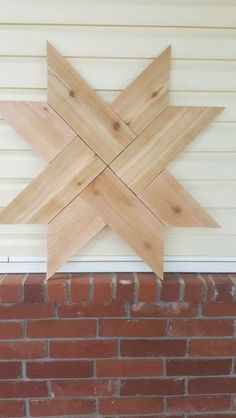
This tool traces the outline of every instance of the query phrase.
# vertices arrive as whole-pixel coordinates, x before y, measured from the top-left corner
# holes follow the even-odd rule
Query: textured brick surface
[[[128,274],[101,274],[78,274],[74,275],[58,274],[46,282],[44,275],[3,275],[0,280],[0,417],[9,418],[19,417],[90,418],[236,418],[236,295],[234,289],[235,275],[211,274],[198,275],[192,274],[168,274],[162,283],[153,273]]]

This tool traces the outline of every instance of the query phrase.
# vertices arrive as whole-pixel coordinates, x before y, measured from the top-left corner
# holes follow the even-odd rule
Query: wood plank
[[[0,101],[0,112],[2,116],[15,130],[18,134],[22,136],[43,159],[48,162],[52,160],[66,145],[74,139],[77,135],[58,115],[47,103],[29,102],[20,102]]]
[[[14,13],[15,9],[15,0],[0,0],[1,18],[1,22],[5,23],[50,24],[72,24],[77,25],[81,24],[128,25],[166,25],[183,26],[236,27],[235,0],[227,0],[227,2],[207,0],[203,2],[171,0],[150,0],[147,2],[135,2],[132,0],[127,0],[124,2],[118,2],[115,0],[89,0],[76,0],[58,1],[56,7],[54,0],[42,0],[38,2],[33,2],[30,0],[17,0],[17,13]],[[211,12],[214,5],[214,13]]]
[[[161,220],[161,222],[168,226],[189,227],[217,227],[218,225],[214,220],[189,194],[168,172],[167,170],[163,170],[139,195],[147,207],[151,210],[153,214]]]
[[[23,190],[0,214],[0,223],[48,223],[86,187],[105,167],[104,163],[96,156],[92,150],[87,147],[78,136],[50,163],[48,167]]]
[[[102,27],[92,26],[86,27],[46,26],[6,26],[1,29],[0,46],[0,55],[11,56],[11,55],[24,56],[28,55],[35,56],[45,56],[45,45],[47,40],[50,40],[56,47],[60,48],[61,54],[68,57],[73,56],[78,56],[78,50],[80,56],[93,57],[133,57],[154,58],[168,45],[172,44],[173,52],[173,58],[216,59],[236,59],[235,44],[235,29],[229,29],[180,28],[158,27]]]
[[[162,278],[163,276],[163,242],[164,228],[162,223],[157,220],[141,202],[112,172],[108,167],[104,172],[99,175],[79,196],[95,208],[108,225],[118,233],[138,255],[142,257],[155,272]]]
[[[50,222],[48,226],[47,245],[47,278],[49,278],[60,268],[62,264],[69,260],[78,251],[105,226],[103,219],[97,215],[97,213],[84,201],[78,196],[67,206],[67,207]]]
[[[109,105],[105,104],[88,84],[58,52],[53,46],[48,43],[48,102],[53,108],[78,134],[98,155],[101,159],[108,163],[117,155],[135,138],[135,134],[131,131],[118,115],[111,109]]]
[[[112,103],[112,107],[123,119],[135,133],[139,134],[168,106],[168,97],[170,62],[170,46],[165,51],[154,60]]]
[[[112,162],[111,167],[114,172],[136,193],[140,193],[178,154],[181,151],[199,134],[203,131],[206,127],[220,112],[222,108],[167,107],[154,121],[125,151]]]

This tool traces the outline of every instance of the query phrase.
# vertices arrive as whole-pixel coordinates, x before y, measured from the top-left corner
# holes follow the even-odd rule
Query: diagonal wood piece
[[[198,135],[202,132],[217,115],[221,112],[222,108],[196,107],[167,107],[154,122],[113,161],[110,166],[115,173],[138,195],[175,157]]]
[[[50,163],[48,167],[25,188],[0,214],[0,223],[48,223],[59,213],[105,168],[104,164],[88,146],[78,137],[77,137]]]
[[[163,170],[140,194],[139,196],[153,213],[156,216],[167,226],[190,227],[217,227],[218,225],[215,221],[185,190],[178,181],[173,178],[168,172],[167,170]]]
[[[104,161],[108,164],[133,140],[136,136],[127,126],[111,107],[104,102],[88,84],[74,69],[58,52],[52,45],[48,43],[48,101],[50,105],[78,134],[98,155]]]
[[[164,226],[119,179],[108,167],[92,182],[80,193],[80,197],[95,209],[110,227],[118,233],[139,256],[143,258],[152,269],[161,277],[163,277],[163,248]]]
[[[171,49],[169,46],[165,51],[154,60],[129,86],[116,98],[112,104],[112,108],[116,111],[135,133],[139,134],[168,106],[168,91],[170,67],[170,53]]]
[[[22,136],[45,161],[50,162],[58,153],[62,151],[66,145],[74,139],[77,135],[47,103],[15,101],[0,101],[0,112],[3,118],[14,128],[16,132]]]
[[[84,201],[78,196],[69,205],[48,224],[48,249],[47,278],[49,278],[60,268],[63,263],[67,261],[95,235],[105,226],[103,219]]]

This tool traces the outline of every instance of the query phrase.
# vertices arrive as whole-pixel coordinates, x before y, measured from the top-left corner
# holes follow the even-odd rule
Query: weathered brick
[[[115,398],[99,399],[99,414],[110,414],[114,415],[119,414],[123,415],[125,414],[129,415],[138,414],[151,414],[156,413],[163,412],[163,400],[159,398],[155,397],[132,397],[128,398]]]
[[[184,320],[178,320],[172,319],[170,322],[169,331],[169,335],[174,336],[205,336],[209,337],[214,336],[232,336],[234,333],[234,320],[226,320],[222,319],[216,320],[188,319]]]
[[[167,361],[167,376],[199,376],[204,375],[202,376],[213,375],[226,375],[230,373],[232,365],[232,359],[212,359],[207,360],[201,359],[180,359],[176,360],[172,359]]]
[[[228,317],[235,317],[236,315],[236,302],[220,302],[216,303],[212,302],[213,303],[207,303],[203,305],[203,315],[210,317],[221,317],[219,316]]]
[[[111,274],[97,273],[98,274],[93,274],[93,284],[94,288],[93,295],[93,299],[95,303],[104,302],[111,302],[112,298],[112,278]]]
[[[189,350],[189,354],[195,356],[210,356],[208,357],[220,356],[224,357],[231,356],[235,356],[236,354],[236,340],[226,339],[195,339],[197,340],[192,340],[190,341]]]
[[[102,336],[117,336],[117,337],[121,336],[128,337],[126,336],[133,337],[152,337],[165,336],[166,332],[166,322],[165,320],[133,319],[129,320],[117,319],[109,320],[100,320],[99,325],[99,334]]]
[[[91,361],[53,361],[49,360],[51,361],[46,361],[28,362],[26,366],[26,374],[28,378],[62,378],[85,378],[92,377],[93,373],[93,365]]]
[[[133,303],[134,301],[134,292],[135,286],[134,275],[125,273],[118,273],[116,276],[116,297],[117,299],[122,301],[123,302],[128,302]]]
[[[217,302],[220,301],[232,301],[233,299],[233,286],[234,284],[228,274],[215,274],[210,276],[213,280],[215,284],[216,294],[215,299]]]
[[[47,280],[45,284],[47,289],[47,301],[50,303],[65,303],[67,299],[66,288],[66,286],[67,276],[66,276],[62,274],[57,274]]]
[[[186,351],[186,340],[176,340],[172,339],[162,340],[141,339],[137,340],[133,339],[130,340],[128,339],[121,341],[121,355],[131,357],[155,357],[170,356],[168,357],[177,356],[184,356]]]
[[[158,359],[145,360],[141,359],[136,360],[120,359],[105,359],[103,360],[97,360],[96,371],[97,369],[97,376],[104,377],[130,377],[159,376],[163,375],[163,361]]]
[[[21,338],[23,334],[23,330],[22,323],[20,322],[0,322],[0,339],[14,339]]]
[[[204,293],[204,282],[201,280],[199,278],[196,274],[192,274],[186,273],[185,274],[181,274],[181,278],[184,282],[184,301],[189,302],[193,302],[197,303],[201,301]]]
[[[5,418],[10,418],[17,417],[17,418],[21,417],[25,417],[25,402],[22,400],[0,400],[0,417]]]
[[[74,415],[81,414],[79,415],[88,414],[92,414],[96,412],[96,407],[95,400],[89,399],[45,399],[43,400],[30,400],[30,415],[34,417],[51,416],[62,416]]]
[[[17,380],[19,381],[7,381],[1,382],[0,380],[0,397],[3,398],[17,398],[44,397],[48,396],[48,392],[47,383],[45,382],[41,382],[23,381]]]
[[[12,359],[10,360],[19,359],[23,359],[40,358],[44,357],[45,353],[45,346],[44,342],[33,342],[29,341],[25,342],[26,341],[22,342],[0,342],[0,359]]]
[[[85,320],[75,319],[69,320],[59,319],[51,320],[38,320],[28,321],[27,326],[27,336],[30,338],[71,338],[92,337],[96,335],[96,320]]]
[[[51,382],[51,392],[53,396],[58,397],[64,397],[97,396],[114,396],[117,390],[117,382],[114,380],[106,379],[100,380],[102,379],[91,379],[85,380],[87,379],[77,380],[63,380],[58,380]]]
[[[133,317],[150,317],[169,318],[174,317],[172,318],[183,317],[197,317],[197,305],[189,302],[162,302],[158,304],[142,303],[134,304],[131,309],[131,313]]]
[[[184,378],[179,378],[175,379],[129,379],[121,380],[120,392],[121,396],[145,396],[176,395],[180,395],[184,394]]]
[[[157,279],[155,274],[151,273],[139,273],[138,275],[137,273],[138,287],[138,301],[141,302],[155,302],[157,299],[157,288],[158,290],[157,283]]]
[[[104,303],[81,303],[69,305],[63,305],[59,306],[59,317],[73,318],[75,317],[79,318],[80,317],[121,317],[126,316],[125,304],[115,301],[111,303],[108,302]]]
[[[23,291],[23,301],[27,303],[43,303],[45,299],[45,289],[44,285],[45,275],[41,274],[30,274],[28,276],[24,282]]]
[[[220,394],[235,393],[236,391],[236,377],[201,377],[202,378],[198,378],[190,379],[188,385],[188,392],[191,394],[215,394],[219,393]]]
[[[12,362],[0,362],[0,379],[17,379],[21,377],[21,363],[19,362],[14,362],[10,361]]]
[[[27,304],[21,303],[17,304],[6,304],[0,305],[0,316],[1,320],[14,319],[30,319],[45,318],[49,318],[53,316],[53,307],[51,304],[31,303]]]
[[[75,358],[82,357],[86,358],[109,357],[114,357],[117,353],[117,346],[116,341],[108,340],[81,340],[83,341],[55,342],[53,340],[50,344],[50,353],[52,357],[57,358]]]
[[[89,300],[89,290],[90,286],[89,284],[90,278],[90,274],[82,274],[78,275],[74,275],[72,276],[71,285],[71,302],[73,303],[84,302],[88,302]]]
[[[188,413],[199,412],[212,411],[210,412],[217,411],[224,411],[230,408],[231,402],[231,397],[226,395],[222,396],[218,395],[217,396],[207,395],[197,395],[195,396],[192,395],[188,396],[183,396],[173,397],[167,398],[167,409],[168,413]]]
[[[170,301],[168,302],[175,301],[179,301],[180,299],[180,281],[178,275],[174,274],[166,273],[164,275],[164,279],[161,284],[162,284],[161,289],[161,293],[160,295],[161,301]]]
[[[3,303],[16,303],[21,301],[22,296],[23,292],[22,291],[22,283],[26,275],[22,274],[7,274],[3,279],[0,284],[0,302]]]

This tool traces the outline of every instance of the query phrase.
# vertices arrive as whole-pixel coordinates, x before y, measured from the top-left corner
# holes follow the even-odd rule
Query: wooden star
[[[30,144],[49,164],[0,214],[0,223],[48,223],[48,259],[47,278],[51,277],[63,263],[71,257],[106,225],[114,229],[141,258],[162,278],[163,274],[163,246],[165,226],[194,227],[214,227],[218,225],[188,193],[165,168],[218,114],[223,108],[209,107],[173,107],[168,104],[168,86],[170,66],[170,46],[154,60],[110,105],[104,102],[88,84],[58,52],[52,45],[48,43],[47,57],[48,61],[48,103],[28,102],[0,102],[0,113],[15,130],[27,140]]]

